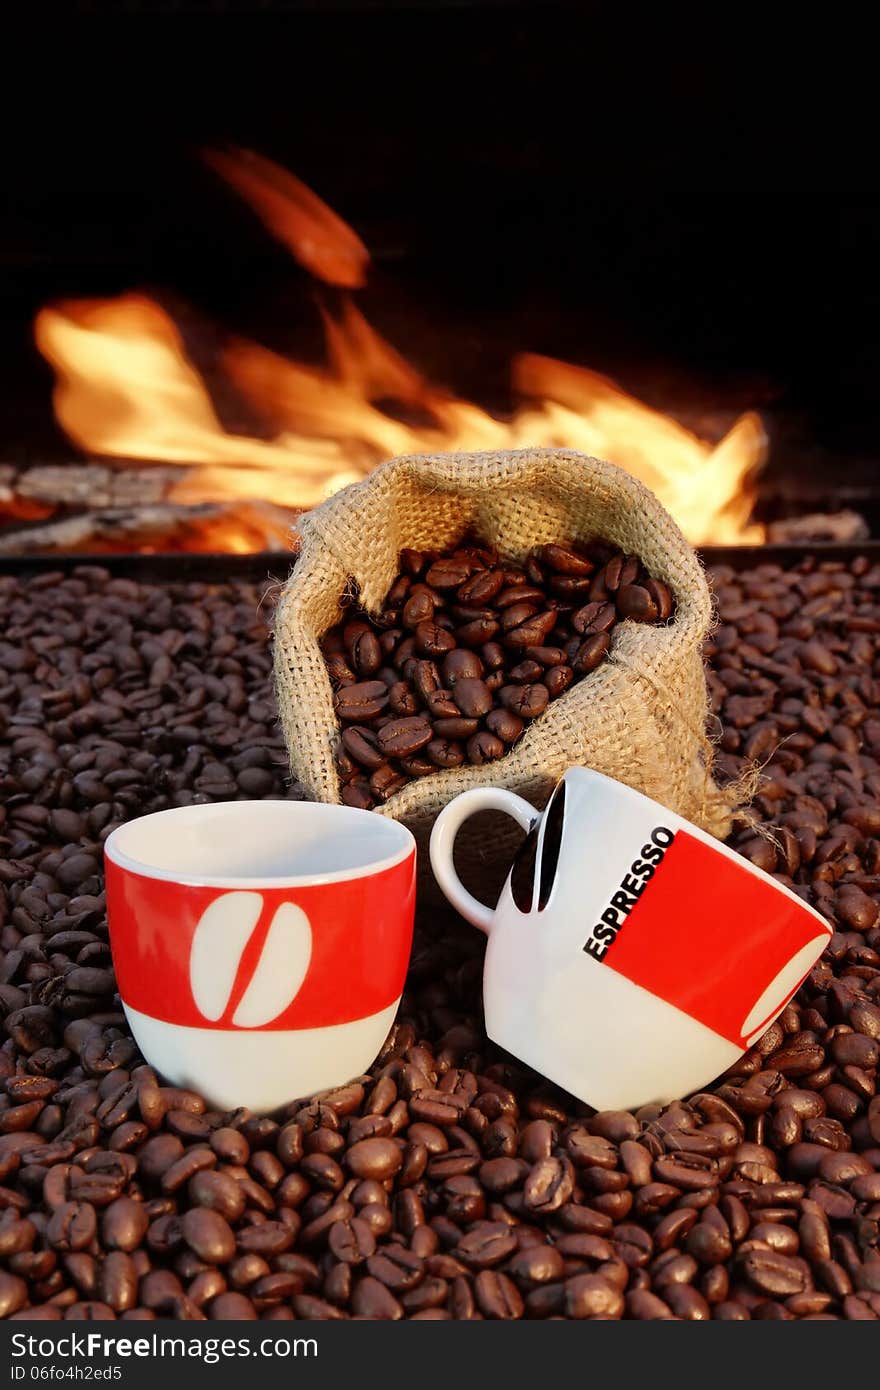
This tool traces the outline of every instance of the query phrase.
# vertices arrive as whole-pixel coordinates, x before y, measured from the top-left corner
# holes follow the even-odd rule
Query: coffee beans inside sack
[[[639,560],[599,540],[585,546],[551,543],[531,550],[523,566],[505,565],[497,551],[474,542],[444,554],[405,549],[400,558],[401,567],[375,619],[359,607],[348,608],[345,619],[326,634],[321,644],[335,691],[334,706],[342,730],[336,751],[343,803],[365,809],[386,801],[410,780],[467,764],[482,766],[503,757],[554,699],[605,661],[619,620],[661,624],[672,617],[674,605],[668,585],[651,577]]]
[[[702,645],[713,621],[710,594],[698,558],[652,492],[615,465],[564,449],[395,458],[313,510],[298,521],[299,556],[279,599],[275,620],[275,671],[278,702],[293,775],[314,800],[367,805],[406,824],[418,842],[422,905],[435,894],[426,848],[435,817],[453,796],[472,787],[496,785],[519,793],[540,809],[566,768],[581,763],[631,786],[717,835],[727,834],[733,797],[714,783]],[[499,822],[462,849],[461,872],[487,898],[509,868],[520,832]]]

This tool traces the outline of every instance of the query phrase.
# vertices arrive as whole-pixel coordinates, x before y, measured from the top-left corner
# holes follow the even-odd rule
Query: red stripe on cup
[[[790,999],[832,932],[803,907],[744,866],[680,829],[604,957],[604,964],[741,1047]],[[731,969],[730,942],[738,944],[738,963]]]
[[[169,1023],[205,1028],[302,1029],[355,1021],[387,1009],[401,995],[409,956],[411,923],[415,894],[415,854],[380,872],[339,882],[246,891],[180,884],[138,875],[106,859],[106,880],[112,951],[121,998],[139,1012]]]

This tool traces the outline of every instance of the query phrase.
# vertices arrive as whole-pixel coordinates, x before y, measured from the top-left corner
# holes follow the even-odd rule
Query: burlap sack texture
[[[276,608],[275,670],[280,711],[293,774],[314,800],[333,803],[341,799],[333,752],[338,733],[331,687],[319,647],[321,636],[341,618],[340,597],[356,583],[364,608],[377,614],[397,572],[401,548],[446,550],[468,534],[492,544],[511,562],[521,562],[535,544],[603,538],[642,558],[650,573],[670,586],[677,604],[674,618],[662,628],[623,622],[615,629],[608,660],[551,704],[504,758],[490,765],[447,770],[409,783],[377,812],[403,821],[418,839],[421,893],[434,896],[427,851],[430,830],[437,813],[456,794],[473,786],[498,785],[518,792],[542,808],[557,780],[570,764],[584,764],[626,783],[721,837],[729,829],[733,796],[720,792],[711,778],[711,749],[706,737],[707,695],[700,648],[712,620],[710,593],[697,557],[659,501],[644,485],[615,465],[568,450],[529,449],[506,452],[405,457],[391,460],[305,515],[297,525],[301,551]],[[510,821],[488,835],[463,831],[457,860],[467,883],[475,890],[482,879],[496,891],[520,834]]]

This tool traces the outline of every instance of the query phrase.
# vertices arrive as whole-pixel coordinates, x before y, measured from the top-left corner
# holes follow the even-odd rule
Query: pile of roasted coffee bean
[[[587,546],[544,545],[530,553],[523,567],[505,565],[494,549],[465,544],[449,554],[403,550],[399,572],[376,619],[352,607],[343,622],[326,633],[322,646],[335,693],[334,703],[341,730],[336,755],[344,802],[365,809],[385,801],[413,779],[467,764],[481,766],[501,758],[550,703],[606,659],[615,625],[622,619],[663,624],[674,614],[673,600],[667,585],[648,576],[640,561],[599,540]]]
[[[21,1318],[825,1318],[876,1319],[880,1314],[880,923],[880,569],[866,560],[714,574],[722,621],[709,647],[710,682],[730,774],[748,757],[767,762],[754,808],[775,842],[743,828],[737,847],[819,907],[836,926],[828,950],[792,1003],[732,1072],[685,1102],[628,1113],[591,1113],[486,1042],[479,1007],[482,937],[447,916],[420,921],[400,1018],[370,1073],[329,1095],[299,1099],[272,1117],[212,1111],[198,1094],[163,1085],[137,1054],[116,998],[102,897],[101,842],[112,825],[141,812],[187,801],[297,794],[284,786],[284,751],[274,723],[266,626],[272,604],[252,585],[137,584],[96,569],[0,582],[4,628],[0,643],[0,1315]]]

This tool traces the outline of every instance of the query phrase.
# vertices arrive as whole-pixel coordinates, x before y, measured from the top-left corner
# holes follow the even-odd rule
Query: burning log
[[[163,502],[134,506],[98,508],[35,525],[23,525],[0,536],[0,557],[39,554],[129,551],[214,552],[227,551],[243,553],[274,547],[288,548],[291,515],[283,509],[264,503],[190,504]]]
[[[163,502],[168,498],[183,469],[167,467],[113,467],[97,462],[34,465],[19,472],[9,481],[13,496],[28,499],[50,507],[125,508],[151,505]]]
[[[73,461],[20,467],[0,465],[0,516],[8,525],[0,533],[0,557],[36,554],[133,551],[247,552],[273,548],[287,549],[295,512],[267,501],[189,498],[176,491],[188,470],[165,465],[135,466]]]
[[[846,544],[852,544],[869,538],[870,531],[866,521],[859,513],[847,509],[831,514],[812,514],[789,518],[770,523],[767,538],[771,543],[798,544],[811,544],[819,542]]]

